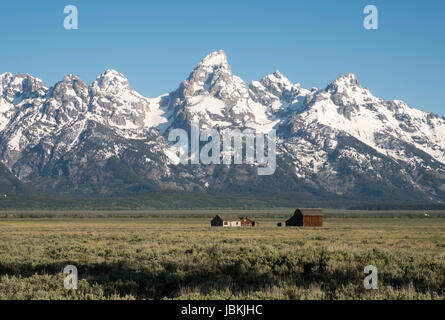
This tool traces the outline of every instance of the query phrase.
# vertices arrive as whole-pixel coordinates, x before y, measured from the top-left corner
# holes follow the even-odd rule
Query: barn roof
[[[322,209],[318,208],[298,208],[295,213],[295,214],[299,211],[301,212],[303,216],[323,216],[323,212]]]
[[[235,214],[220,214],[216,215],[218,216],[224,221],[240,221],[239,217]]]

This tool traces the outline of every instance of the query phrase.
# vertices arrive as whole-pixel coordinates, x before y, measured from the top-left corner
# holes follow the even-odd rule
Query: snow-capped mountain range
[[[361,86],[354,74],[343,75],[321,90],[314,88],[307,90],[293,83],[278,71],[248,85],[241,78],[234,75],[223,51],[217,51],[205,57],[175,91],[155,98],[145,98],[131,88],[127,79],[116,70],[107,70],[88,86],[74,75],[70,74],[52,87],[48,87],[40,80],[29,75],[14,75],[6,73],[0,75],[0,161],[20,180],[34,185],[37,189],[61,192],[84,192],[109,193],[146,190],[277,192],[306,192],[323,195],[369,197],[386,197],[391,194],[400,198],[418,198],[438,201],[445,200],[445,118],[412,108],[402,101],[389,101],[373,96],[369,90]],[[274,175],[260,177],[252,165],[203,165],[195,166],[176,165],[167,138],[169,131],[174,128],[188,129],[193,121],[199,121],[202,128],[250,128],[264,132],[277,129],[277,169]]]

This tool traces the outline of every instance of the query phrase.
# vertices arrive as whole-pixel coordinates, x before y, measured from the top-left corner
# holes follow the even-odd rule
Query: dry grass
[[[0,299],[392,299],[445,299],[445,218],[328,218],[323,229],[276,228],[276,222],[284,220],[263,215],[260,229],[213,229],[209,227],[209,219],[200,217],[188,218],[149,216],[134,217],[130,214],[119,218],[71,218],[61,215],[50,218],[0,218]],[[63,267],[69,264],[77,266],[79,270],[79,288],[75,293],[63,289]],[[374,291],[363,290],[363,269],[369,263],[379,268],[379,289]]]

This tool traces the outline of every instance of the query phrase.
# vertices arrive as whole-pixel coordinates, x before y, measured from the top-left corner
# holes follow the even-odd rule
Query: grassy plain
[[[78,211],[50,212],[25,212],[13,211],[0,213],[0,299],[445,299],[445,212],[431,212],[429,218],[424,217],[422,212],[372,212],[327,210],[324,228],[277,228],[276,223],[282,221],[292,213],[289,209],[231,212],[254,217],[261,223],[257,229],[222,229],[209,227],[210,218],[217,212],[207,211],[149,211],[84,212]],[[68,265],[75,265],[79,272],[79,287],[77,291],[64,290],[62,269]],[[376,291],[363,289],[364,269],[368,264],[378,267],[379,287]]]

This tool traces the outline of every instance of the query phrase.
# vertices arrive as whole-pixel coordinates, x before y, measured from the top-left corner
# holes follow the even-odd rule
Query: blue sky
[[[278,69],[293,82],[299,82],[306,88],[323,87],[341,74],[351,72],[357,74],[359,81],[376,95],[383,98],[404,100],[414,107],[445,116],[445,21],[445,0],[411,1],[392,0],[378,1],[344,0],[286,1],[239,0],[209,1],[153,1],[139,0],[113,1],[53,0],[29,1],[1,1],[0,8],[1,47],[0,52],[0,72],[29,73],[42,79],[48,85],[52,85],[69,73],[74,73],[89,84],[103,71],[110,68],[116,69],[128,77],[133,88],[148,97],[154,97],[175,89],[205,55],[219,49],[226,50],[233,72],[248,82],[258,79]],[[75,4],[79,11],[79,30],[66,31],[63,27],[64,5]],[[370,3],[379,8],[379,30],[363,29],[363,8]]]

